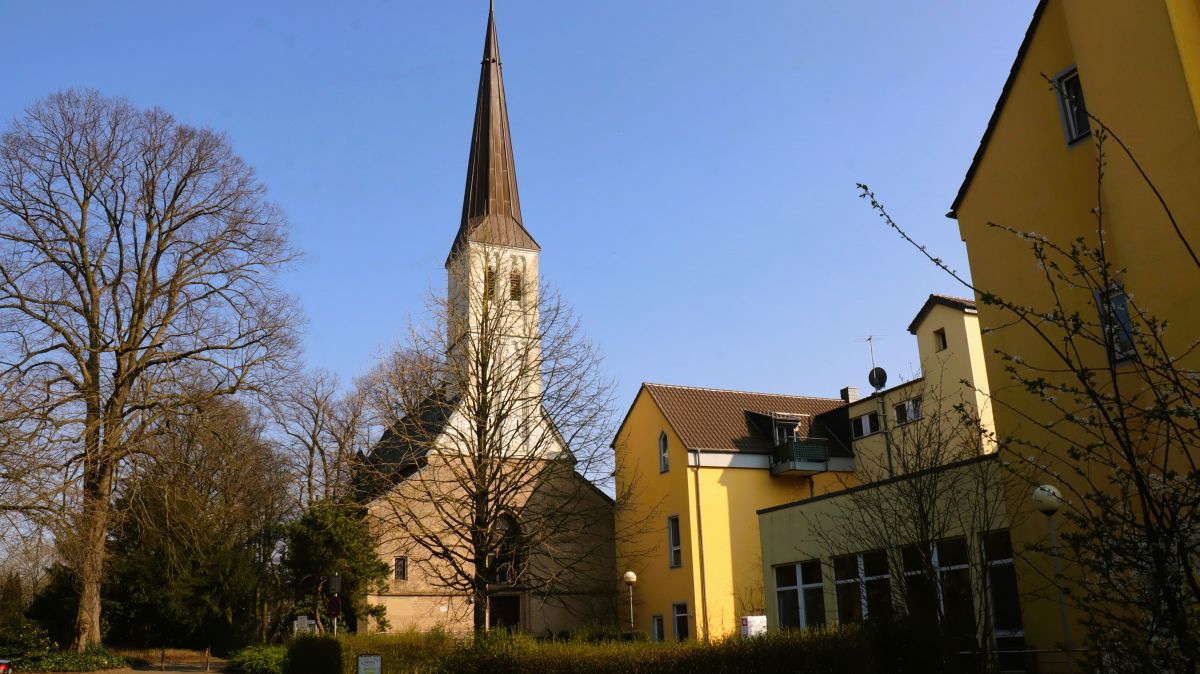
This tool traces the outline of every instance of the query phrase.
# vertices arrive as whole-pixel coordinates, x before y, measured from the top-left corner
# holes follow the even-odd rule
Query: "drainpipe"
[[[700,578],[701,602],[704,636],[705,641],[709,641],[709,626],[707,605],[706,586],[705,560],[702,527],[700,476],[700,453],[698,449],[693,451],[695,456],[694,477],[696,508],[696,531],[700,564],[699,568]]]

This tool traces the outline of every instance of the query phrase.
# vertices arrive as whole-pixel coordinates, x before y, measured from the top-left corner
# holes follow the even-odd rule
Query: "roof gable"
[[[953,219],[957,218],[957,211],[968,191],[972,181],[985,153],[1004,106],[1015,82],[1035,33],[1045,10],[1048,0],[1040,0],[1035,10],[1029,26],[1021,44],[992,114],[985,129],[975,154],[946,217]]]

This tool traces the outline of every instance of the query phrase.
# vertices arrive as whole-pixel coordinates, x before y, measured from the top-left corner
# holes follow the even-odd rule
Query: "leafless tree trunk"
[[[274,396],[270,406],[277,427],[283,436],[282,441],[302,484],[300,503],[304,508],[322,500],[343,500],[351,497],[351,473],[357,454],[368,450],[373,426],[362,392],[357,389],[341,392],[337,376],[325,370],[317,370],[296,378]]]
[[[615,565],[611,553],[612,502],[591,480],[606,484],[613,470],[609,439],[610,384],[601,376],[599,356],[562,300],[548,287],[536,293],[487,282],[471,288],[468,299],[434,302],[434,318],[427,328],[412,329],[408,344],[383,362],[366,383],[366,396],[387,431],[368,459],[374,512],[413,554],[412,559],[435,585],[471,598],[475,631],[488,628],[488,599],[499,589],[517,589],[547,596],[593,587],[615,587]],[[494,269],[504,261],[489,254],[483,265]]]
[[[180,124],[160,109],[142,110],[87,90],[57,93],[31,106],[0,139],[0,358],[3,374],[36,384],[40,398],[25,414],[53,425],[53,436],[39,447],[39,456],[49,456],[72,477],[61,543],[68,548],[81,587],[75,646],[81,649],[100,639],[100,594],[113,489],[121,465],[159,418],[186,400],[262,387],[277,366],[291,356],[297,318],[292,301],[273,286],[273,273],[291,258],[280,213],[265,199],[265,189],[219,133]]]

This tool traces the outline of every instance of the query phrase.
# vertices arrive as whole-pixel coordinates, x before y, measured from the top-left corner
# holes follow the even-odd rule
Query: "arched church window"
[[[489,266],[485,269],[484,282],[484,295],[488,298],[494,298],[496,294],[496,268],[493,266]]]
[[[523,279],[521,271],[517,269],[513,269],[510,273],[510,300],[515,301],[520,301],[523,297]]]

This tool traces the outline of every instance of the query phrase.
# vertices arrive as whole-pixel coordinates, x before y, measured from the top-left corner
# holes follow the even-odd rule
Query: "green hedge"
[[[282,674],[354,674],[358,654],[380,654],[386,674],[407,674],[419,672],[442,672],[446,674],[498,674],[534,672],[538,674],[580,673],[669,673],[702,672],[726,673],[787,671],[802,674],[853,674],[879,672],[863,632],[855,629],[834,629],[821,631],[775,633],[751,639],[733,637],[713,642],[662,643],[601,640],[540,641],[527,637],[494,632],[475,644],[460,643],[445,634],[354,635],[340,638],[308,637],[293,640]]]
[[[227,661],[226,671],[242,674],[282,674],[285,661],[287,657],[288,647],[282,644],[260,644],[247,647],[232,653]]]
[[[22,672],[86,672],[123,667],[129,663],[126,658],[97,645],[81,653],[61,650],[44,629],[30,621],[22,619],[0,630],[0,656],[11,658],[15,671]]]

